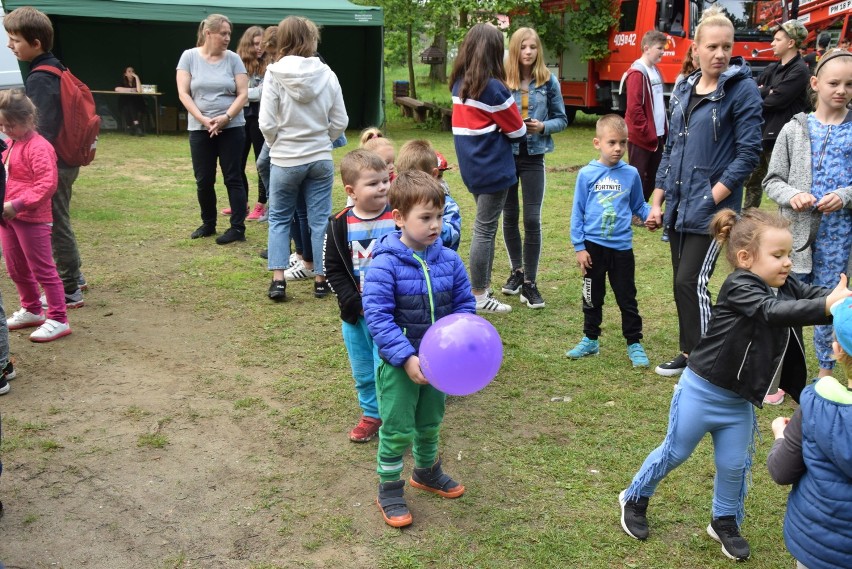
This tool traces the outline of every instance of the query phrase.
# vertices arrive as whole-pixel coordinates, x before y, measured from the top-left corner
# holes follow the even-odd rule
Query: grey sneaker
[[[82,292],[79,288],[71,294],[65,292],[66,309],[74,309],[83,307],[85,303]],[[47,310],[48,306],[46,296],[42,293],[40,300],[43,308]]]

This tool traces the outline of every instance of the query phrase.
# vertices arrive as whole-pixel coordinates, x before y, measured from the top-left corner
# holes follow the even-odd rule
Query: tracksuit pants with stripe
[[[706,330],[711,317],[712,301],[708,287],[708,283],[713,273],[720,249],[719,244],[709,235],[685,233],[670,230],[669,234],[673,275],[673,291],[678,314],[679,334],[679,344],[681,352],[688,354],[697,346],[700,337]]]
[[[403,454],[411,447],[416,469],[433,467],[438,455],[439,434],[444,415],[446,395],[430,385],[420,385],[413,382],[403,368],[393,366],[383,361],[379,366],[376,377],[376,390],[382,424],[379,430],[378,461],[377,471],[382,483],[399,480],[403,467]]]

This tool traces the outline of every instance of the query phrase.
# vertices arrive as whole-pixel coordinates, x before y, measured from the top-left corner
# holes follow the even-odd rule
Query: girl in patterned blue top
[[[841,272],[846,272],[852,246],[852,137],[852,113],[846,108],[852,98],[852,53],[836,51],[822,58],[810,83],[816,95],[816,108],[813,113],[796,115],[781,131],[768,173],[763,183],[766,194],[780,205],[782,215],[791,219],[794,238],[793,271],[805,283],[830,287]],[[831,347],[833,332],[832,325],[815,326],[814,344],[820,367],[819,377],[831,375],[834,364]],[[785,395],[781,390],[776,394],[767,396],[766,403],[781,404]]]

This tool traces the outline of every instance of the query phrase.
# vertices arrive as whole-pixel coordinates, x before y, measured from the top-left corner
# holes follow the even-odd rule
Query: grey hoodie
[[[282,167],[298,166],[321,160],[332,160],[332,142],[342,134],[349,123],[338,79],[328,66],[315,57],[286,56],[267,68],[261,101],[259,119],[259,127],[270,149],[271,164]]]

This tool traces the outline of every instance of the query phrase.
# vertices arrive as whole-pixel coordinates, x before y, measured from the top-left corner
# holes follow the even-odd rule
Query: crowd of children
[[[618,497],[623,531],[639,541],[649,538],[648,506],[660,482],[689,457],[706,433],[713,437],[716,473],[708,531],[727,557],[744,561],[752,552],[740,531],[754,446],[755,412],[770,396],[787,393],[801,405],[791,419],[776,418],[768,469],[779,483],[793,483],[784,530],[786,542],[802,568],[842,567],[852,555],[849,511],[813,507],[828,500],[852,502],[852,455],[845,423],[852,400],[849,390],[831,376],[835,361],[848,362],[852,347],[852,304],[845,274],[852,245],[852,53],[837,50],[821,56],[809,83],[816,97],[815,111],[797,114],[778,131],[762,186],[780,208],[780,215],[753,208],[738,212],[743,182],[760,149],[755,89],[746,63],[730,59],[734,28],[717,8],[703,18],[695,35],[696,68],[679,82],[671,104],[706,122],[697,126],[682,112],[670,125],[679,138],[663,147],[670,124],[660,114],[659,63],[665,36],[653,31],[642,42],[644,55],[626,79],[632,116],[606,115],[597,121],[593,145],[599,156],[579,171],[573,197],[570,238],[582,279],[583,335],[566,357],[575,359],[598,354],[607,277],[620,310],[627,355],[633,367],[649,367],[637,299],[632,221],[638,218],[652,231],[664,225],[670,230],[676,297],[684,262],[709,274],[722,248],[732,268],[709,314],[709,296],[679,302],[682,354],[662,366],[665,375],[681,374],[672,396],[667,434]],[[312,211],[308,227],[294,195],[274,220],[288,236],[290,224],[298,245],[292,257],[275,251],[275,276],[267,296],[286,301],[286,281],[316,278],[315,295],[335,294],[361,416],[348,437],[363,444],[377,437],[378,509],[387,525],[404,528],[414,521],[404,496],[403,459],[410,448],[415,461],[409,485],[451,499],[462,496],[466,488],[444,472],[438,449],[446,396],[428,383],[420,367],[418,347],[427,329],[444,315],[508,312],[511,308],[493,298],[490,286],[497,223],[510,189],[517,194],[518,165],[513,163],[513,141],[530,158],[525,136],[543,135],[545,122],[520,116],[531,109],[528,91],[518,102],[503,80],[502,34],[488,24],[477,24],[463,40],[453,71],[454,139],[462,177],[477,206],[470,253],[471,276],[457,252],[463,232],[460,210],[443,176],[449,165],[427,140],[408,140],[399,149],[374,126],[362,132],[358,149],[345,154],[339,165],[347,206],[329,217],[321,237]],[[51,116],[40,91],[46,78],[31,73],[26,92],[0,91],[0,130],[10,139],[2,147],[0,243],[22,307],[6,318],[0,305],[0,396],[16,373],[9,359],[8,331],[33,327],[32,342],[49,342],[71,333],[65,310],[81,305],[79,256],[56,254],[57,215],[65,216],[75,172],[64,167],[37,117]],[[244,38],[243,60],[253,71],[248,111],[261,114],[248,123],[242,166],[253,146],[261,181],[254,218],[264,216],[271,145],[274,179],[284,175],[271,110],[260,102],[263,49],[274,51],[275,33],[252,27]],[[5,18],[11,48],[21,61],[51,61],[52,30],[36,10],[20,8]],[[715,180],[694,180],[714,203],[698,212],[678,207],[690,189],[668,187],[680,172],[652,176],[658,161],[680,160],[680,168],[698,169],[706,158],[699,137],[724,137],[714,151]],[[809,386],[801,326],[812,324],[821,380]],[[531,71],[541,40],[526,28],[513,53]],[[306,19],[288,20],[290,26],[305,27],[302,50],[290,56],[312,60],[319,32]],[[777,33],[790,36],[791,59],[801,35],[800,25],[784,25]],[[643,130],[631,148],[640,170],[622,160],[635,130]],[[327,155],[325,135],[342,131],[344,109],[336,126],[316,138]],[[708,314],[685,315],[686,304],[708,304]],[[515,253],[512,271],[521,271],[518,287],[529,286]],[[742,97],[731,104],[723,102],[723,88]],[[727,124],[731,131],[718,134],[717,124]],[[826,496],[825,481],[836,491]]]

